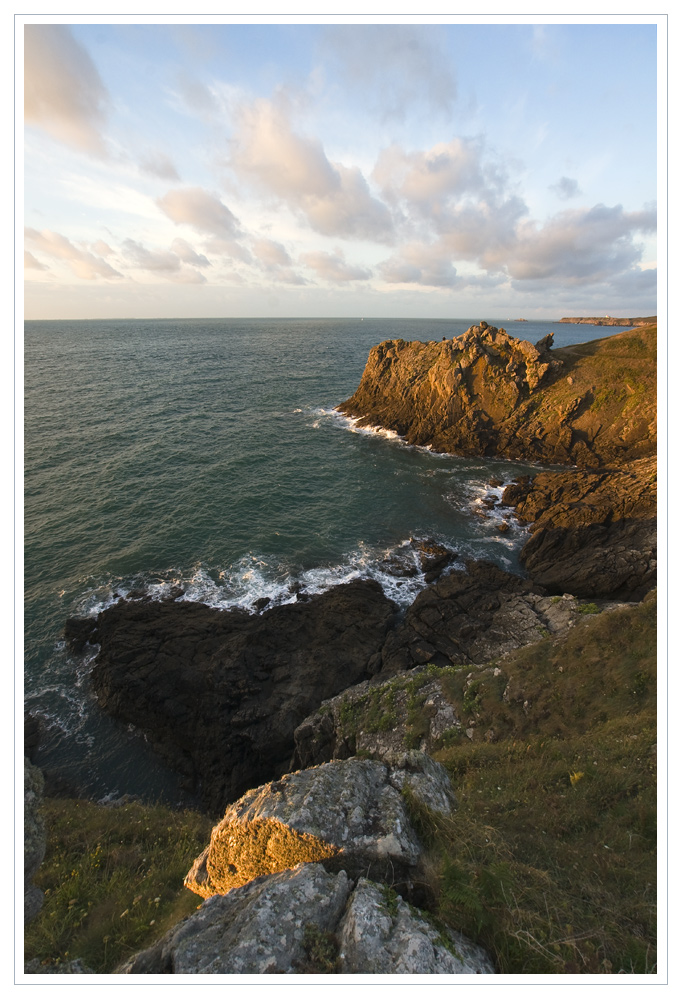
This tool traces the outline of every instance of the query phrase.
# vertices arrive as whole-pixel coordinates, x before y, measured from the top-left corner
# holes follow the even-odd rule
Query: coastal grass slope
[[[444,923],[482,945],[493,957],[499,974],[644,974],[656,972],[656,601],[654,592],[641,603],[598,613],[596,605],[585,603],[582,622],[561,639],[547,638],[479,668],[427,668],[410,683],[410,722],[405,731],[406,745],[418,745],[431,709],[419,692],[438,676],[459,717],[472,726],[472,739],[461,728],[444,734],[440,747],[431,752],[450,772],[459,807],[450,817],[440,816],[408,797],[409,812],[429,850],[418,879],[419,904]],[[26,929],[26,960],[37,959],[37,971],[77,958],[97,972],[110,972],[133,953],[148,946],[196,906],[196,895],[183,888],[183,876],[210,836],[211,818],[133,802],[114,808],[77,800],[51,799],[44,804],[49,847],[34,881],[47,893],[43,910]],[[349,731],[395,725],[390,703],[397,678],[345,718]],[[313,963],[310,972],[335,971]]]

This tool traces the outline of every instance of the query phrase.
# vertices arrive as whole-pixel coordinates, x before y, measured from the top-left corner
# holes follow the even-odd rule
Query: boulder
[[[355,878],[361,871],[394,881],[403,878],[417,864],[422,848],[410,821],[402,793],[407,786],[415,798],[445,813],[455,805],[446,769],[422,753],[404,753],[392,756],[385,762],[353,758],[287,774],[279,780],[250,791],[228,808],[222,821],[213,828],[209,845],[196,860],[184,885],[205,898],[231,890],[264,874],[293,867],[300,862],[322,861],[329,870],[342,869]]]
[[[385,886],[360,878],[356,887],[343,870],[333,875],[316,863],[302,863],[290,870],[263,876],[224,895],[212,896],[197,912],[171,930],[151,948],[136,955],[116,970],[120,974],[410,974],[494,974],[494,966],[483,950],[460,935],[440,925],[438,931],[427,915],[410,906]]]
[[[343,871],[330,875],[320,864],[302,864],[290,870],[260,877],[224,895],[214,895],[203,904],[197,912],[179,924],[151,948],[134,956],[115,972],[126,974],[256,974],[297,973],[307,958],[307,941],[334,932],[353,886]]]
[[[24,762],[24,919],[26,923],[36,916],[42,907],[44,895],[43,891],[31,883],[44,858],[46,847],[46,837],[45,826],[41,811],[44,784],[42,772],[25,757]]]
[[[495,969],[485,951],[461,935],[441,925],[438,931],[428,917],[383,887],[361,877],[349,901],[338,933],[340,953],[339,972],[348,974],[371,973],[380,974],[495,974]]]
[[[295,727],[323,700],[372,675],[380,667],[380,651],[396,609],[375,581],[357,580],[302,602],[266,609],[260,616],[241,611],[222,611],[186,601],[121,601],[87,622],[87,628],[70,624],[67,631],[81,649],[86,642],[101,645],[90,676],[101,707],[117,718],[140,727],[208,809],[218,813],[248,789],[287,772],[293,752]]]

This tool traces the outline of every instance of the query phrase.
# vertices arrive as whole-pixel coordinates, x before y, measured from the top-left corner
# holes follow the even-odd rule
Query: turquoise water
[[[174,797],[174,784],[138,735],[102,717],[88,688],[88,662],[68,656],[61,639],[65,619],[72,614],[94,614],[118,595],[140,588],[157,597],[181,583],[188,597],[223,607],[251,607],[260,596],[279,603],[294,600],[293,582],[315,593],[358,575],[375,576],[395,600],[407,607],[422,584],[420,578],[396,578],[386,571],[389,555],[410,560],[409,538],[432,537],[453,545],[463,558],[487,557],[514,571],[525,533],[518,525],[505,537],[495,530],[495,520],[482,518],[480,502],[493,475],[509,481],[530,468],[519,463],[442,456],[404,445],[394,434],[362,432],[333,409],[358,386],[370,347],[387,338],[438,340],[461,333],[475,320],[447,321],[381,320],[131,320],[125,321],[27,322],[25,328],[25,690],[27,709],[48,719],[47,738],[37,763],[56,769],[90,795],[126,792]],[[532,342],[554,329],[557,347],[607,335],[605,328],[489,320]]]

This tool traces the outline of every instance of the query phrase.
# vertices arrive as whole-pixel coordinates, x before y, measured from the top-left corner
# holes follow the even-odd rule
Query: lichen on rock
[[[195,862],[185,880],[186,886],[205,898],[226,892],[264,874],[293,867],[300,862],[323,861],[328,868],[345,870],[353,877],[362,872],[398,879],[416,865],[422,848],[410,821],[402,791],[407,786],[415,797],[446,812],[454,804],[449,780],[444,768],[423,754],[400,754],[386,762],[351,758],[292,773],[248,793],[230,807],[212,832],[210,844]]]

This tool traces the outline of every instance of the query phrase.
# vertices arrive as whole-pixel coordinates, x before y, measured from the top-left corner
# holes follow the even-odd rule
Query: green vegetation
[[[603,614],[575,628],[561,644],[547,640],[521,650],[504,662],[505,675],[482,669],[472,677],[460,704],[478,713],[475,740],[445,738],[435,756],[451,773],[459,809],[447,818],[434,814],[407,794],[411,816],[429,850],[422,871],[427,904],[441,920],[487,948],[501,974],[644,973],[656,972],[656,653],[656,602],[650,599],[640,605]],[[501,697],[501,680],[508,685],[507,702]],[[496,733],[493,742],[483,739],[486,728]]]
[[[299,962],[297,972],[305,974],[333,974],[339,972],[338,945],[334,935],[317,927],[317,926],[309,922],[304,929],[303,945],[305,957]]]
[[[445,732],[434,755],[450,773],[459,807],[449,818],[433,813],[405,789],[403,795],[426,851],[418,878],[419,904],[430,912],[435,927],[450,926],[485,947],[502,974],[653,973],[656,967],[656,603],[653,594],[641,604],[586,616],[560,641],[550,637],[482,667],[428,667],[412,677],[391,680],[355,703],[344,702],[341,714],[347,735],[367,727],[384,728],[387,717],[407,719],[407,741],[413,744],[428,720],[424,687],[436,679],[465,727],[473,719],[472,740],[458,726]],[[198,906],[198,897],[182,887],[183,877],[210,836],[211,820],[198,814],[133,803],[114,810],[83,801],[48,800],[45,805],[49,849],[35,880],[47,893],[42,912],[26,927],[26,958],[58,963],[77,957],[98,972],[110,972],[133,952],[145,948]],[[336,943],[333,935],[308,928],[302,972],[336,972]],[[390,915],[397,907],[394,891],[386,887],[384,901]]]
[[[181,919],[197,909],[198,896],[183,887],[183,878],[209,839],[212,823],[207,817],[187,811],[177,812],[165,807],[133,803],[117,808],[107,808],[85,800],[47,799],[44,808],[48,840],[46,855],[34,881],[46,893],[41,913],[25,927],[25,960],[36,958],[47,965],[81,957],[84,964],[99,973],[109,973],[132,953],[147,947]]]
[[[600,609],[594,602],[590,602],[579,606],[577,610],[581,614],[587,614],[594,615],[600,613]]]

